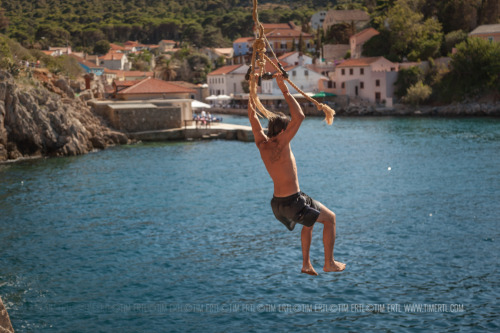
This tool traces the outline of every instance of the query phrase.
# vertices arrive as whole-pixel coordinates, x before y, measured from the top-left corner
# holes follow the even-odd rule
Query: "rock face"
[[[5,308],[1,298],[0,299],[0,333],[11,333],[15,332],[10,321],[10,319],[6,309]]]
[[[75,97],[74,91],[64,78],[57,78],[40,81],[38,87],[29,86],[23,87],[16,83],[9,73],[0,71],[0,162],[8,160],[34,156],[64,156],[84,154],[94,149],[103,149],[110,145],[128,143],[128,138],[123,133],[110,129],[101,118],[97,117],[83,101]]]

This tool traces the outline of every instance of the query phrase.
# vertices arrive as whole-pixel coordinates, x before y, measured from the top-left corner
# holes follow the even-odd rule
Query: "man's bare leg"
[[[343,263],[334,260],[334,255],[333,255],[336,233],[336,219],[335,214],[323,205],[322,205],[321,209],[320,214],[317,221],[323,223],[324,227],[323,232],[323,238],[325,257],[325,264],[323,270],[327,272],[336,272],[343,271],[346,265]]]
[[[304,226],[302,227],[301,236],[301,240],[303,259],[303,264],[301,272],[304,273],[312,275],[318,275],[318,274],[314,269],[310,261],[310,248],[312,237],[312,233],[313,227],[308,227]]]

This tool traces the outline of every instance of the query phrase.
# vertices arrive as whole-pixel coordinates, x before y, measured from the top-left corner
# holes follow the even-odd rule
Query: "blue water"
[[[307,119],[291,144],[297,160],[301,189],[333,210],[337,216],[335,258],[348,264],[345,273],[323,273],[322,225],[315,226],[311,251],[312,262],[320,276],[301,275],[300,227],[290,233],[273,216],[269,205],[273,187],[254,144],[232,141],[139,144],[117,147],[79,157],[46,159],[0,166],[0,292],[17,332],[165,332],[346,331],[439,332],[499,332],[500,294],[500,119],[369,118],[339,118],[331,128],[317,119]],[[225,116],[224,122],[248,124],[247,119]]]

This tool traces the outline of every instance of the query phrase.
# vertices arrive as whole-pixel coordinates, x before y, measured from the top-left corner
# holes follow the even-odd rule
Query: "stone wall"
[[[182,110],[178,107],[159,107],[151,104],[149,105],[130,105],[128,106],[108,105],[108,115],[111,125],[117,129],[128,133],[133,132],[137,132],[159,130],[175,128],[180,128],[184,126],[182,122]]]

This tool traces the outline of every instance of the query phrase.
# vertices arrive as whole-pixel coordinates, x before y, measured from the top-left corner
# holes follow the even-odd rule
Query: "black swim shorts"
[[[321,204],[304,193],[302,191],[287,197],[274,197],[271,201],[271,206],[276,219],[283,223],[291,232],[297,223],[303,224],[304,226],[311,227],[316,221],[320,213]]]

